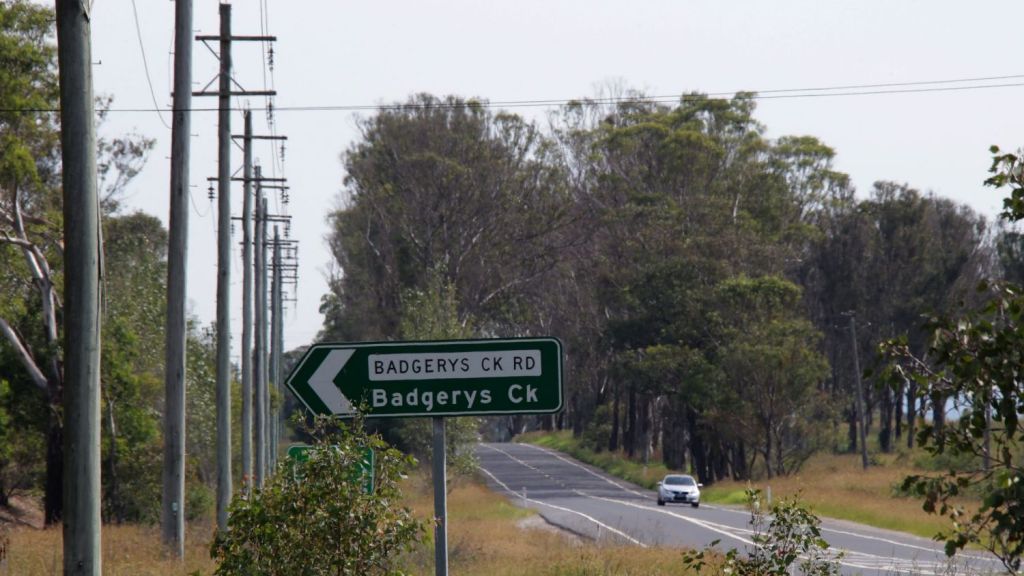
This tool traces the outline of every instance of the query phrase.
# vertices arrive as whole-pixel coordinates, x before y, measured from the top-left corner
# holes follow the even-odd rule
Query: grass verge
[[[656,483],[671,471],[659,461],[650,461],[647,465],[628,459],[620,452],[595,452],[582,446],[572,435],[570,431],[558,432],[531,432],[516,437],[516,441],[533,444],[561,451],[581,461],[597,467],[619,478],[652,490],[656,487]]]
[[[531,510],[516,507],[506,498],[489,490],[478,480],[458,485],[448,496],[449,520],[449,567],[452,574],[508,576],[579,576],[618,575],[643,576],[689,574],[682,565],[682,550],[667,548],[646,548],[601,544],[581,539],[550,527]],[[432,516],[433,506],[431,486],[428,477],[418,474],[410,477],[407,503],[418,517],[426,521]],[[417,576],[434,575],[432,533],[426,541],[404,559],[405,569]]]
[[[186,535],[185,562],[180,562],[168,554],[162,545],[159,527],[142,525],[103,525],[102,536],[103,574],[114,576],[187,576],[195,574],[212,574],[216,566],[209,553],[209,547],[212,535],[212,527],[191,527]],[[63,567],[63,548],[62,529],[58,527],[43,529],[22,526],[11,529],[8,556],[0,565],[0,576],[29,576],[61,574]]]
[[[922,472],[911,464],[912,458],[904,453],[876,456],[877,464],[863,471],[858,455],[819,454],[815,456],[795,475],[751,482],[720,482],[703,489],[702,498],[706,502],[737,505],[746,504],[745,490],[751,487],[766,493],[771,490],[773,498],[796,497],[816,515],[909,533],[928,538],[950,527],[950,520],[924,512],[919,500],[895,495],[895,488],[907,475]],[[622,452],[606,452],[596,453],[581,445],[568,430],[554,433],[533,432],[516,437],[518,441],[556,449],[632,483],[652,489],[669,470],[658,461],[646,466],[628,459]]]

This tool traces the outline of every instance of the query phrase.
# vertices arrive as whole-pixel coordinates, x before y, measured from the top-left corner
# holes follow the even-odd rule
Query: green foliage
[[[558,450],[568,454],[576,459],[606,471],[617,478],[621,478],[631,483],[654,490],[658,482],[669,472],[683,472],[679,470],[673,470],[660,463],[652,462],[648,465],[627,458],[621,452],[599,451],[591,449],[572,436],[567,430],[563,432],[546,433],[534,432],[521,436],[516,440]]]
[[[412,460],[389,447],[379,438],[361,432],[362,422],[344,425],[330,433],[328,420],[319,420],[312,434],[317,441],[299,481],[287,472],[288,463],[283,463],[262,489],[235,498],[230,508],[227,531],[217,533],[210,552],[219,562],[217,575],[366,575],[395,573],[396,555],[420,540],[424,528],[400,503],[399,476],[412,466]],[[352,481],[349,467],[360,458],[366,446],[376,451],[374,493],[364,494],[361,483]]]
[[[829,400],[818,387],[828,374],[828,363],[818,350],[821,335],[811,323],[794,312],[801,293],[797,286],[781,278],[769,277],[752,279],[741,276],[721,283],[718,290],[724,333],[728,335],[718,359],[726,374],[732,390],[732,408],[720,416],[735,429],[743,431],[742,437],[761,454],[768,476],[791,473],[826,442],[824,436],[830,417]]]
[[[798,498],[786,499],[773,505],[768,512],[764,512],[760,490],[747,489],[747,505],[751,513],[752,545],[745,558],[736,548],[728,550],[723,561],[719,563],[711,563],[712,549],[719,541],[712,542],[709,547],[684,553],[683,564],[697,573],[703,574],[714,567],[714,573],[737,576],[787,576],[796,570],[801,574],[823,576],[835,576],[839,574],[842,555],[830,552],[828,543],[821,535],[820,520],[798,503]]]
[[[990,151],[993,157],[989,171],[992,175],[984,181],[986,185],[996,188],[1009,187],[1009,196],[1004,199],[1002,217],[1007,220],[1017,222],[1024,219],[1024,171],[1024,157],[1019,153],[1003,153],[998,146],[991,146]]]
[[[18,412],[22,408],[13,398],[10,384],[6,379],[0,378],[0,506],[5,505],[10,497],[15,491],[28,489],[38,484],[43,476],[40,456],[45,449],[42,435],[28,427]]]
[[[954,521],[954,529],[943,535],[950,555],[970,544],[981,544],[1000,557],[1009,571],[1019,572],[1024,551],[1024,452],[1021,447],[1023,429],[1019,417],[1024,405],[1024,389],[1020,375],[1021,351],[1024,347],[1024,297],[1015,286],[998,284],[980,287],[991,297],[986,304],[955,319],[931,318],[925,326],[934,336],[926,360],[913,356],[904,340],[891,340],[883,348],[892,363],[888,374],[893,381],[912,380],[918,384],[921,394],[950,398],[960,416],[956,422],[940,426],[924,426],[919,433],[919,442],[931,453],[953,459],[962,465],[941,476],[910,475],[901,488],[923,499],[925,511],[948,516]],[[969,512],[955,502],[957,497],[976,487],[983,489],[983,504],[977,511]]]
[[[455,288],[437,271],[428,275],[427,286],[423,290],[409,289],[403,295],[399,329],[403,338],[407,340],[436,340],[465,339],[473,336],[474,332],[470,319],[460,321]],[[445,418],[446,446],[446,457],[449,485],[463,477],[468,477],[476,472],[476,461],[472,447],[480,440],[479,430],[482,419],[475,417]],[[395,433],[398,446],[427,464],[432,461],[432,424],[429,418],[406,418],[395,424]]]
[[[706,485],[723,478],[748,478],[755,472],[792,474],[812,452],[828,445],[853,402],[852,354],[848,333],[833,329],[846,311],[858,313],[857,348],[870,351],[882,339],[905,332],[918,352],[928,339],[915,325],[922,313],[946,311],[970,294],[966,291],[993,263],[986,221],[968,208],[895,182],[876,182],[867,199],[856,199],[849,177],[835,169],[836,150],[810,135],[766,139],[751,93],[725,99],[689,94],[669,106],[628,91],[606,99],[574,101],[552,115],[548,133],[512,113],[495,113],[473,101],[419,95],[400,105],[384,108],[361,124],[362,138],[342,156],[348,175],[341,209],[331,215],[331,247],[339,270],[323,303],[325,340],[380,340],[540,334],[557,335],[564,344],[567,410],[557,417],[508,417],[493,425],[514,434],[540,427],[568,427],[591,448],[619,450],[645,461],[660,453],[664,466],[691,469]],[[890,450],[895,437],[896,391],[868,385],[867,402],[878,414],[880,446]],[[423,428],[402,438],[403,446],[430,436]],[[863,358],[862,368],[874,368],[873,359]]]
[[[612,428],[611,407],[607,405],[600,405],[596,410],[593,418],[582,434],[580,438],[581,445],[587,449],[596,453],[604,452],[608,446],[608,439]]]
[[[950,400],[959,417],[955,423],[936,423],[922,427],[918,440],[932,454],[954,460],[959,465],[940,476],[913,475],[905,479],[901,489],[922,499],[925,511],[950,517],[954,528],[940,537],[946,540],[946,553],[951,556],[971,544],[979,544],[996,554],[1010,573],[1020,573],[1024,552],[1024,426],[1019,418],[1024,411],[1024,383],[1020,371],[1024,361],[1024,293],[1015,284],[981,282],[977,292],[984,296],[984,304],[965,310],[957,317],[932,316],[923,327],[932,337],[925,356],[915,355],[905,339],[890,340],[882,348],[890,363],[886,374],[891,382],[914,381],[921,395]],[[1010,188],[1010,196],[1005,200],[1003,217],[1014,222],[1024,218],[1024,193],[1021,156],[1003,153],[993,146],[992,177],[986,180],[987,186]],[[956,502],[959,495],[980,492],[982,503],[978,510],[968,511]]]
[[[188,477],[202,483],[213,486],[216,480],[216,353],[213,327],[201,330],[193,321],[189,321],[186,341],[186,452],[188,459],[186,465]]]
[[[101,373],[103,398],[102,431],[104,491],[104,516],[107,521],[157,521],[160,511],[162,447],[159,410],[163,402],[163,371],[166,232],[158,219],[139,213],[125,216],[110,216],[104,219],[106,267],[103,343]]]

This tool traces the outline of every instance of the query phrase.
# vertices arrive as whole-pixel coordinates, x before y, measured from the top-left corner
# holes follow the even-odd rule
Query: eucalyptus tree
[[[44,491],[46,523],[58,522],[62,513],[63,419],[61,413],[63,378],[61,342],[62,318],[63,228],[61,202],[59,132],[56,115],[58,92],[52,9],[22,0],[0,3],[0,95],[0,277],[0,340],[10,355],[2,356],[14,398],[28,406],[41,400],[41,406],[30,409],[40,415],[23,430],[27,434],[45,434],[46,477]],[[118,196],[142,166],[153,142],[136,134],[98,141],[97,157],[106,208],[115,208]],[[97,107],[102,111],[110,101],[104,98]]]
[[[16,394],[41,395],[47,408],[44,412],[46,447],[45,517],[48,524],[57,521],[61,515],[63,441],[60,413],[62,390],[59,311],[61,303],[59,273],[51,264],[59,262],[61,255],[59,172],[59,136],[55,114],[38,111],[55,110],[58,96],[52,10],[23,0],[0,4],[0,61],[5,62],[0,72],[0,261],[4,270],[0,287],[0,332],[20,367],[11,382]],[[24,384],[36,388],[33,392],[21,389]],[[14,367],[4,373],[15,373]]]
[[[961,300],[973,298],[972,285],[991,270],[994,261],[986,221],[967,207],[929,194],[924,194],[904,184],[877,181],[868,198],[858,201],[850,196],[823,221],[822,236],[807,259],[803,273],[809,305],[819,329],[825,334],[825,347],[833,367],[832,392],[848,397],[851,450],[857,447],[850,375],[852,345],[844,315],[852,311],[858,317],[857,349],[863,351],[868,369],[877,361],[870,353],[882,340],[906,333],[914,353],[922,353],[927,344],[927,334],[919,328],[922,315],[952,311]],[[887,388],[869,388],[869,405],[878,407],[880,444],[886,451],[903,432],[901,421],[904,414],[910,430],[906,441],[913,442],[913,426],[921,408],[913,382],[906,382],[904,387],[893,392]],[[930,399],[935,418],[942,424],[942,399]]]
[[[558,174],[545,159],[548,153],[543,137],[534,125],[513,114],[496,114],[476,101],[420,95],[401,105],[385,108],[361,123],[362,137],[342,156],[346,172],[343,207],[329,216],[332,228],[329,241],[337,264],[344,275],[334,276],[323,306],[327,314],[325,333],[333,336],[381,338],[397,335],[402,292],[424,288],[432,271],[438,271],[455,290],[461,316],[476,316],[487,330],[503,332],[514,312],[516,299],[526,286],[552,268],[558,260],[564,238],[558,234],[571,220],[570,204]]]

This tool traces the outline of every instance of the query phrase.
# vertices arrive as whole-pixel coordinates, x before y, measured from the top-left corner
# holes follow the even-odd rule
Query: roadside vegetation
[[[922,509],[922,501],[901,490],[904,479],[910,475],[942,471],[924,450],[901,450],[896,453],[876,458],[869,469],[863,470],[858,455],[820,453],[810,458],[799,473],[788,476],[739,481],[722,481],[701,489],[704,502],[742,506],[748,504],[748,489],[758,489],[765,500],[771,493],[772,501],[795,497],[815,515],[851,521],[931,538],[952,526],[949,521],[927,513]],[[516,440],[561,451],[627,481],[652,490],[665,474],[680,470],[670,470],[658,463],[648,466],[630,459],[622,452],[595,452],[567,431],[550,433],[535,432],[522,435]],[[978,503],[978,498],[961,498],[963,504]]]
[[[449,553],[451,574],[483,574],[499,576],[573,576],[617,574],[644,576],[693,574],[683,566],[681,550],[657,548],[642,549],[605,543],[598,544],[552,528],[533,512],[516,506],[472,478],[463,478],[449,493]],[[117,576],[212,576],[219,565],[209,556],[213,533],[213,525],[193,526],[188,535],[185,562],[169,559],[160,544],[158,527],[134,524],[105,527],[103,544],[105,573]],[[59,573],[62,560],[61,532],[59,528],[41,529],[21,526],[11,529],[7,560],[0,563],[0,576],[40,576]],[[403,501],[420,522],[429,522],[433,509],[432,490],[429,475],[416,472],[402,482]],[[396,557],[396,567],[411,575],[430,576],[434,575],[432,538],[428,529],[424,539],[410,551]]]
[[[483,574],[501,576],[573,576],[623,574],[643,576],[692,574],[683,566],[681,549],[641,548],[605,542],[599,544],[550,527],[533,511],[516,506],[503,496],[491,491],[477,479],[465,478],[449,495],[449,548],[450,570],[452,574]],[[407,483],[420,488],[408,490],[410,494],[419,494],[410,500],[413,511],[421,519],[428,519],[434,510],[428,475],[412,475]],[[405,558],[404,568],[418,576],[433,576],[433,554],[432,541],[429,537],[417,551]]]
[[[811,135],[768,136],[750,92],[723,99],[691,92],[670,103],[627,89],[551,109],[546,126],[471,98],[420,94],[359,119],[360,135],[341,155],[344,188],[328,220],[332,263],[319,342],[557,335],[564,347],[564,409],[556,415],[451,420],[448,456],[457,472],[473,469],[467,446],[480,437],[503,440],[537,429],[564,431],[538,439],[649,488],[669,469],[690,471],[704,483],[709,500],[740,503],[751,486],[780,497],[798,494],[817,513],[930,535],[942,521],[950,553],[966,546],[987,546],[1018,573],[1024,546],[1024,474],[1021,445],[1024,249],[1024,170],[1021,157],[994,149],[990,185],[1009,194],[999,223],[909,183],[882,181],[857,192],[828,144]],[[24,0],[0,5],[0,175],[0,510],[29,497],[40,503],[42,524],[59,527],[63,514],[63,288],[64,260],[57,72],[52,7]],[[167,233],[156,216],[126,212],[120,200],[131,195],[154,141],[142,134],[101,137],[96,151],[101,189],[105,272],[101,377],[102,511],[110,565],[131,574],[175,573],[156,551],[158,535],[147,527],[160,519]],[[216,474],[213,329],[192,321],[188,327],[186,519],[205,547]],[[20,574],[56,566],[58,531],[12,529],[6,567]],[[560,575],[628,571],[624,555],[564,546],[544,569]],[[376,421],[366,427],[407,454],[429,459],[425,421]],[[221,538],[221,565],[230,565],[250,544]],[[483,555],[469,532],[454,553],[470,565]],[[241,394],[236,392],[232,443],[240,447]],[[248,526],[255,538],[272,515],[264,507]],[[188,566],[206,570],[190,539]],[[519,570],[510,556],[488,567]],[[107,95],[97,105],[101,122],[112,101]],[[922,506],[946,521],[911,512]],[[240,464],[233,485],[243,486]]]

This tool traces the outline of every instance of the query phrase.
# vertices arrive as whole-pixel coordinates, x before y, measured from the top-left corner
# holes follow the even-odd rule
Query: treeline
[[[44,111],[59,109],[52,7],[17,0],[0,4],[0,160],[0,506],[7,506],[16,493],[43,496],[46,523],[59,522],[62,516],[63,457],[65,444],[61,397],[63,392],[63,285],[64,255],[58,114]],[[103,515],[105,521],[156,520],[160,510],[164,384],[164,339],[167,232],[156,217],[126,211],[119,200],[146,161],[154,141],[133,133],[116,138],[100,138],[97,151],[104,251],[101,358]],[[193,322],[188,333],[187,406],[188,501],[184,505],[189,516],[208,514],[212,500],[210,488],[215,472],[213,338]],[[97,110],[109,109],[109,97],[98,101]]]
[[[566,410],[555,417],[502,418],[505,435],[535,427],[571,429],[598,450],[620,450],[645,460],[657,453],[673,469],[692,469],[704,481],[792,473],[816,450],[857,450],[855,354],[862,370],[874,367],[879,342],[905,333],[913,351],[923,357],[928,338],[920,328],[923,314],[948,312],[975,295],[974,286],[982,277],[1019,274],[1020,239],[1011,232],[992,228],[972,209],[895,182],[877,182],[869,192],[856,194],[848,176],[834,169],[835,151],[811,135],[769,139],[755,117],[754,95],[741,93],[728,100],[687,93],[672,107],[634,95],[616,102],[580,100],[551,113],[546,127],[476,101],[421,95],[361,121],[361,138],[342,155],[346,175],[341,207],[331,215],[330,243],[337,270],[322,304],[324,340],[400,339],[407,294],[436,291],[451,295],[460,323],[481,336],[555,335],[563,340],[566,353]],[[870,429],[882,450],[913,440],[914,423],[928,411],[942,424],[944,398],[921,398],[910,381],[897,388],[879,385],[870,377],[863,382]]]

